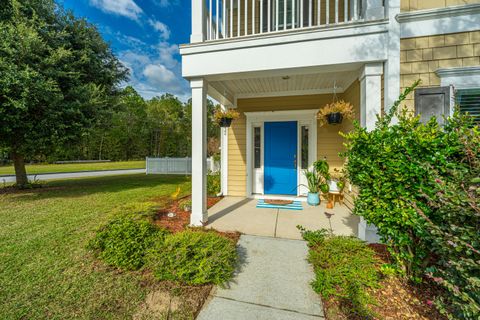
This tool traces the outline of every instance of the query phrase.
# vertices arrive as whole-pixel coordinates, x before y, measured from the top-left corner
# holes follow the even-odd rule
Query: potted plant
[[[236,119],[239,117],[239,113],[233,109],[229,109],[225,111],[218,109],[215,112],[214,117],[215,121],[221,126],[219,127],[230,127],[231,125],[232,120]]]
[[[330,189],[329,182],[331,178],[329,171],[330,169],[329,165],[326,159],[322,159],[324,160],[317,160],[313,165],[319,176],[319,188],[322,193],[327,200],[328,198],[328,194]]]
[[[326,105],[318,111],[317,117],[320,121],[320,126],[327,124],[338,124],[342,123],[343,119],[353,120],[355,115],[352,104],[343,100],[335,101],[330,104]]]
[[[317,206],[320,204],[320,200],[318,192],[319,192],[319,176],[315,169],[311,169],[313,170],[305,170],[304,173],[305,176],[308,184],[306,187],[308,188],[307,203],[312,206]]]
[[[342,193],[344,188],[345,188],[346,181],[345,174],[343,169],[339,170],[340,169],[336,168],[335,167],[334,172],[331,176],[329,181],[330,189],[334,191],[336,191]]]

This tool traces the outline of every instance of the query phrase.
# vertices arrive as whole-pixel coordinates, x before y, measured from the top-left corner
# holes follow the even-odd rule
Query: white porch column
[[[362,15],[365,20],[375,20],[384,19],[385,17],[385,8],[383,5],[383,1],[381,0],[362,0]]]
[[[366,127],[368,131],[374,129],[377,118],[376,115],[381,113],[381,77],[383,73],[383,63],[379,62],[380,63],[371,63],[364,66],[359,79],[360,83],[361,97],[360,116],[360,120],[362,127]]]
[[[388,45],[388,59],[385,63],[384,90],[384,104],[385,112],[388,112],[393,104],[398,98],[400,94],[400,24],[395,17],[400,13],[400,0],[389,0],[386,5],[386,13],[389,20]],[[391,123],[396,123],[398,119],[394,117]]]
[[[207,174],[206,158],[207,156],[206,140],[207,126],[207,103],[206,99],[207,85],[206,81],[202,78],[190,80],[192,92],[192,204],[191,225],[196,226],[201,226],[208,221],[207,208],[207,196],[206,192]]]
[[[224,197],[228,195],[228,128],[223,127],[225,128],[221,128],[221,164],[221,191]],[[221,105],[222,110],[226,110],[227,108],[223,105]]]
[[[363,128],[364,126],[369,132],[375,128],[375,123],[377,119],[377,114],[381,114],[381,76],[383,72],[383,63],[372,63],[370,64],[366,64],[363,69],[359,78],[360,84],[360,92],[361,99],[360,112],[360,122]],[[371,224],[369,224],[361,217],[358,229],[358,237],[361,239],[370,243],[375,243],[379,242],[379,237],[377,234],[377,230],[375,226]]]
[[[191,10],[192,16],[192,30],[190,40],[191,43],[202,42],[205,40],[206,30],[206,23],[205,19],[206,15],[206,4],[205,0],[192,0],[192,6]]]

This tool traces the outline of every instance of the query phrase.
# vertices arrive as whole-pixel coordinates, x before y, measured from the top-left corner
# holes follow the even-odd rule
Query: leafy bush
[[[175,281],[185,283],[190,285],[213,284],[221,284],[230,279],[235,268],[236,258],[237,257],[235,245],[232,241],[221,236],[214,232],[210,232],[191,230],[187,230],[172,235],[166,238],[164,242],[157,242],[155,246],[149,251],[147,260],[155,275],[158,279]]]
[[[160,229],[149,222],[142,219],[136,219],[130,216],[123,216],[113,220],[97,232],[96,236],[89,242],[89,248],[96,250],[99,257],[106,263],[113,266],[128,270],[137,270],[143,266],[146,252],[154,243],[163,242],[163,240],[168,233],[166,230]]]
[[[314,231],[305,229],[302,225],[297,225],[297,229],[301,232],[302,237],[307,243],[309,247],[314,247],[321,244],[325,239],[329,232],[325,229],[315,230]]]
[[[210,196],[215,196],[220,193],[221,189],[220,173],[216,172],[211,172],[207,177],[207,194]]]
[[[416,84],[405,92],[385,117],[379,118],[375,129],[370,132],[356,124],[354,131],[345,135],[348,147],[345,156],[349,159],[346,167],[350,181],[361,190],[355,202],[354,213],[364,217],[367,222],[375,224],[384,242],[388,244],[397,267],[413,280],[420,281],[426,275],[448,290],[448,294],[437,302],[437,306],[452,319],[478,319],[480,312],[480,213],[479,200],[480,190],[478,180],[480,173],[480,131],[469,118],[456,112],[452,117],[445,119],[445,125],[440,127],[434,118],[425,124],[420,123],[419,118],[410,116],[405,112],[396,112],[402,99],[413,90]],[[398,123],[391,125],[393,115],[398,115]]]
[[[337,236],[331,237],[327,237],[321,242],[316,242],[318,245],[311,249],[309,255],[309,262],[313,264],[316,277],[312,284],[313,289],[327,299],[333,296],[345,301],[343,305],[347,305],[352,309],[347,311],[353,312],[357,315],[368,317],[372,315],[368,305],[374,302],[373,298],[368,295],[366,289],[378,286],[379,279],[375,266],[377,262],[374,256],[375,252],[363,242],[353,237]]]

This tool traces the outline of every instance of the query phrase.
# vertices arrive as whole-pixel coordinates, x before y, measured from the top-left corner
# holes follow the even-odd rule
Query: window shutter
[[[455,96],[456,104],[459,108],[460,112],[468,113],[470,115],[474,118],[474,122],[478,125],[480,125],[480,87],[475,89],[463,89],[457,91]]]
[[[421,88],[415,90],[415,115],[420,115],[420,121],[424,123],[428,122],[432,117],[435,117],[440,125],[444,124],[443,114],[447,116],[450,114],[450,87],[436,87],[434,88]]]

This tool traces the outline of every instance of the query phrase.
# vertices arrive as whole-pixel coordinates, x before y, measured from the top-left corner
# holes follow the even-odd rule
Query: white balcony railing
[[[204,2],[205,40],[213,40],[276,32],[322,26],[344,24],[362,20],[376,20],[379,16],[369,16],[367,9],[375,5],[376,12],[383,9],[383,0],[377,0],[199,0]]]

